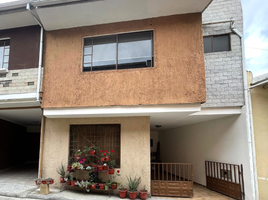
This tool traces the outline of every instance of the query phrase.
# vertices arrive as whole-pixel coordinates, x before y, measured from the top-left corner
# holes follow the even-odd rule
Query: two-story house
[[[44,34],[42,98],[42,108],[43,112],[40,137],[39,177],[56,177],[55,186],[60,186],[59,176],[55,170],[62,164],[67,167],[69,159],[74,157],[76,151],[86,146],[97,145],[103,150],[115,151],[113,157],[122,175],[116,179],[126,186],[127,182],[126,176],[141,177],[141,187],[145,186],[151,195],[162,196],[176,196],[193,197],[193,188],[203,185],[216,191],[238,199],[255,199],[254,154],[251,146],[249,129],[247,121],[248,115],[244,96],[245,80],[245,72],[243,62],[243,20],[240,0],[201,0],[197,1],[189,0],[151,0],[75,1],[75,0],[32,1],[28,8],[45,30]],[[75,172],[78,179],[83,179],[83,172]]]

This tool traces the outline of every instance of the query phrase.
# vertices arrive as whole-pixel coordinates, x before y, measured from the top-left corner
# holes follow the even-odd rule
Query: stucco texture
[[[42,108],[63,107],[107,106],[114,105],[143,105],[166,104],[201,103],[206,101],[205,71],[203,46],[201,13],[197,13],[140,20],[93,26],[68,29],[53,31],[47,31],[45,35],[44,68],[43,97]],[[137,31],[154,30],[154,54],[155,64],[153,68],[147,68],[118,70],[87,72],[82,73],[83,37]]]
[[[124,186],[127,187],[127,180],[126,176],[141,176],[141,181],[140,189],[144,186],[150,191],[150,117],[126,117],[124,118],[92,118],[60,119],[50,119],[46,118],[45,122],[44,143],[42,173],[42,177],[53,177],[56,181],[54,185],[55,186],[59,187],[60,176],[57,174],[56,169],[62,164],[67,167],[69,150],[69,143],[70,125],[80,124],[121,124],[121,166],[120,170],[122,175],[115,180],[121,181]]]
[[[256,158],[257,172],[258,181],[259,195],[259,199],[262,200],[268,199],[268,169],[267,171],[268,163],[268,144],[267,146],[268,137],[268,89],[264,89],[263,86],[258,86],[258,87],[251,89],[252,110],[253,120],[254,131],[255,147]]]

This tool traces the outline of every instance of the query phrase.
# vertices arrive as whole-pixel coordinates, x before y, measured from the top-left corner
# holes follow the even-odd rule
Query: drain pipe
[[[32,6],[28,3],[26,7],[26,8],[30,13],[36,21],[40,26],[41,27],[40,34],[40,40],[39,57],[38,70],[38,74],[37,91],[37,101],[40,101],[40,91],[41,81],[42,77],[41,79],[42,67],[42,62],[43,46],[43,36],[44,28],[41,22],[35,15],[31,10],[30,6]]]
[[[242,61],[244,85],[244,94],[246,111],[247,131],[248,137],[249,149],[251,156],[250,154],[251,173],[251,177],[253,181],[253,195],[254,193],[253,199],[259,199],[258,194],[257,170],[256,165],[255,143],[254,136],[253,121],[251,103],[250,89],[248,88],[247,83],[246,67],[245,56],[244,39],[243,34],[236,29],[235,28],[235,22],[234,19],[231,23],[231,29],[234,33],[240,37],[242,48]]]
[[[243,34],[238,31],[235,27],[235,20],[232,18],[228,20],[222,20],[209,22],[205,22],[201,25],[210,25],[222,23],[230,23],[232,32],[239,36],[241,41],[242,51],[242,59],[243,79],[243,86],[245,103],[246,113],[246,119],[247,133],[249,149],[251,177],[253,188],[252,186],[253,194],[253,199],[259,199],[258,194],[258,185],[257,178],[256,165],[255,148],[254,135],[253,122],[251,104],[251,99],[249,91],[249,89],[247,86],[246,66],[245,57],[244,39]]]

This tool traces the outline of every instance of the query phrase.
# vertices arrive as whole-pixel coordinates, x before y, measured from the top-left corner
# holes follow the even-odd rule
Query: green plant
[[[138,191],[137,190],[137,189],[141,181],[141,177],[137,178],[136,176],[133,180],[131,177],[127,177],[129,190],[132,192]]]
[[[110,169],[114,169],[115,165],[116,165],[115,160],[112,160],[108,162],[109,167]]]
[[[119,190],[122,191],[124,191],[124,187],[121,183],[119,186]]]
[[[61,166],[57,168],[57,172],[61,177],[65,177],[66,173],[63,165],[62,163]]]
[[[74,178],[72,173],[70,176],[70,180],[73,181],[74,181]]]
[[[75,169],[77,167],[79,169],[83,170],[84,167],[81,163],[77,162],[72,164],[72,169]]]
[[[146,192],[146,188],[145,184],[142,190],[140,191],[145,192]]]
[[[73,165],[72,164],[74,160],[72,157],[70,157],[68,163],[69,165]]]
[[[88,146],[84,146],[84,152],[88,152],[90,150],[95,150],[95,151],[99,150],[99,147],[98,147],[94,145],[89,147]]]
[[[89,165],[86,169],[86,170],[90,171],[92,169]]]
[[[81,155],[82,154],[82,150],[81,152],[80,149],[76,151],[75,154],[76,155]]]

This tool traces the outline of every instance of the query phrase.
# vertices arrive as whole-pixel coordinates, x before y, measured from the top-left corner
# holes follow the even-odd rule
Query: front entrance
[[[157,196],[162,196],[183,197],[193,197],[193,165],[191,164],[179,163],[152,163],[151,166],[151,194]]]

